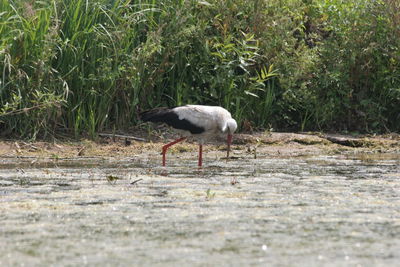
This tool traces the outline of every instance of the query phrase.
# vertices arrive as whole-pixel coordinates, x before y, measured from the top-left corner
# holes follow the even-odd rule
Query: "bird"
[[[186,139],[189,137],[193,137],[199,141],[198,167],[202,167],[202,154],[203,144],[208,140],[220,135],[226,135],[227,139],[227,158],[229,158],[230,147],[232,142],[233,134],[237,128],[237,124],[236,120],[232,118],[231,113],[227,110],[219,106],[195,105],[186,105],[170,108],[162,107],[156,108],[142,112],[138,115],[143,122],[164,123],[178,131],[181,137],[167,144],[162,147],[162,165],[166,166],[166,153],[169,147]]]

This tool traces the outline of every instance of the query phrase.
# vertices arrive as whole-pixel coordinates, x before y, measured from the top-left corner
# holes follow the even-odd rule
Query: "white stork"
[[[199,141],[199,151],[198,166],[202,167],[202,146],[206,140],[221,134],[227,135],[227,159],[229,156],[230,146],[232,142],[232,136],[237,128],[237,123],[231,116],[230,112],[223,108],[218,106],[192,105],[186,105],[173,108],[157,108],[140,113],[140,117],[142,121],[158,122],[165,123],[181,133],[181,138],[167,144],[162,147],[163,162],[163,166],[165,166],[166,158],[166,153],[169,147],[186,139],[187,137],[192,136]]]

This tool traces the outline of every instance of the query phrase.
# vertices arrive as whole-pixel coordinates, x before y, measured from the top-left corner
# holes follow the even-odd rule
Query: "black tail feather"
[[[165,122],[166,116],[171,112],[169,108],[163,107],[159,108],[157,108],[146,111],[140,113],[139,116],[141,120],[147,122],[147,121],[154,122]]]

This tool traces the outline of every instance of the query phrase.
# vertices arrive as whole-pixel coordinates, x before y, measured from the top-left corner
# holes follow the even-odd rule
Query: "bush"
[[[106,1],[60,0],[31,2],[25,1],[0,0],[0,128],[3,134],[34,138],[63,132],[95,136],[96,132],[108,129],[121,129],[138,121],[137,111],[157,106],[174,106],[188,103],[222,105],[230,110],[241,126],[247,128],[290,130],[321,130],[375,132],[400,130],[400,77],[399,73],[400,51],[400,10],[396,1],[289,0],[171,1]]]

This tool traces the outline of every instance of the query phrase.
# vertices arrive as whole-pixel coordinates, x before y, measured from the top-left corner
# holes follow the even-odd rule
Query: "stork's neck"
[[[227,122],[223,125],[222,130],[223,133],[232,134],[236,131],[237,127],[237,124],[235,120],[231,118],[225,121]]]

